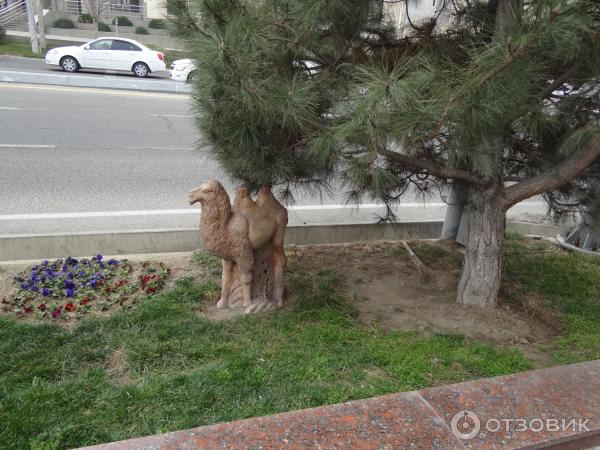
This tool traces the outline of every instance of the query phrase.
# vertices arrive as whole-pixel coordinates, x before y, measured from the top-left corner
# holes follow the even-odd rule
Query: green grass
[[[531,366],[518,351],[465,341],[461,336],[441,335],[425,336],[414,333],[390,333],[362,326],[355,320],[356,311],[340,294],[340,280],[330,272],[309,273],[292,269],[291,282],[297,301],[290,310],[220,322],[212,322],[195,314],[203,298],[214,297],[218,287],[215,281],[196,283],[189,278],[181,279],[172,291],[147,298],[135,310],[119,312],[107,318],[85,320],[70,331],[51,324],[33,325],[5,317],[0,319],[0,423],[0,448],[68,448],[325,404],[524,370]],[[204,255],[200,261],[213,265]]]
[[[6,41],[1,43],[0,44],[0,55],[20,56],[24,57],[39,58],[43,55],[35,55],[31,50],[31,44],[28,42],[20,42]]]
[[[222,270],[222,266],[221,259],[216,257],[212,255],[206,251],[199,251],[193,254],[193,260],[209,274],[213,276],[220,276]]]
[[[517,282],[520,287],[516,295],[537,293],[548,306],[555,308],[563,314],[564,326],[560,337],[552,347],[554,357],[557,362],[563,364],[600,358],[600,258],[572,252],[565,252],[546,242],[531,241],[514,234],[508,234],[505,242],[504,263],[503,267],[505,279]]]
[[[70,331],[53,324],[31,324],[6,317],[0,318],[0,430],[0,448],[56,449],[74,447],[331,403],[524,370],[532,366],[516,349],[495,347],[452,335],[423,335],[412,332],[390,332],[361,326],[356,320],[356,309],[341,296],[341,280],[330,271],[311,273],[295,269],[290,270],[291,288],[297,300],[289,310],[214,323],[196,313],[208,297],[213,301],[219,288],[215,279],[200,283],[188,278],[180,279],[173,290],[144,299],[135,310],[117,312],[109,317],[84,320]],[[600,358],[600,259],[560,251],[548,243],[528,241],[516,235],[507,235],[504,263],[506,281],[518,287],[511,299],[519,302],[519,296],[535,294],[562,313],[565,323],[562,335],[551,346],[556,362],[563,363]],[[414,244],[413,249],[425,263],[442,259],[454,263],[457,256],[450,249]],[[212,277],[220,272],[219,260],[205,253],[196,253],[193,258]]]

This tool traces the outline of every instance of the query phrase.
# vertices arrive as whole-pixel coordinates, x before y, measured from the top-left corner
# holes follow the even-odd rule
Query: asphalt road
[[[0,55],[0,70],[21,71],[30,72],[53,73],[64,73],[61,68],[53,66],[47,65],[43,59],[27,58],[12,56]],[[126,73],[110,71],[103,71],[97,70],[83,69],[72,75],[77,76],[77,75],[90,74],[102,75],[106,77],[135,78],[132,73]],[[148,79],[161,79],[168,80],[168,71],[151,73]]]
[[[189,95],[50,86],[0,83],[0,235],[64,233],[183,228],[195,227],[198,220],[198,210],[187,205],[187,193],[201,182],[210,179],[221,179],[230,192],[234,185],[228,181],[206,150],[195,150],[199,135],[194,126]],[[357,211],[345,204],[343,191],[321,198],[296,192],[297,203],[290,208],[290,224],[309,224],[374,222],[382,211],[380,205],[364,205]],[[443,218],[445,204],[437,197],[426,201],[409,195],[399,210],[400,219],[406,221],[439,220]],[[518,214],[539,214],[540,207],[530,204]]]
[[[222,180],[228,189],[234,188],[205,151],[195,149],[199,136],[194,126],[189,96],[172,94],[0,83],[0,235],[13,234],[83,232],[134,229],[188,228],[197,224],[197,210],[186,205],[187,192],[205,180],[213,178]],[[320,199],[297,193],[297,212],[292,212],[291,222],[314,223],[361,221],[372,222],[379,208],[363,208],[357,214],[343,205],[343,193]],[[439,218],[441,204],[424,207],[431,214]],[[339,206],[322,208],[321,201]]]

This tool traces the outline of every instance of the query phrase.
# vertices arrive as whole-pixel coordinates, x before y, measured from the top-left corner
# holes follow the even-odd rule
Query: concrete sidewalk
[[[46,73],[29,71],[7,70],[0,70],[0,82],[31,84],[57,85],[73,87],[102,88],[108,89],[131,90],[172,93],[187,94],[191,93],[191,86],[187,84],[168,80],[144,79],[120,77],[111,77],[80,73],[76,74]]]

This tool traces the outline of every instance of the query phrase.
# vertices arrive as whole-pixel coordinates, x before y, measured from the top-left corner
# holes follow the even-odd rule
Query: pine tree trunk
[[[505,224],[505,211],[501,203],[501,198],[495,190],[485,190],[474,186],[469,189],[468,207],[468,227],[465,257],[457,294],[457,302],[461,304],[476,305],[482,307],[495,307],[500,286],[501,278],[501,258]]]

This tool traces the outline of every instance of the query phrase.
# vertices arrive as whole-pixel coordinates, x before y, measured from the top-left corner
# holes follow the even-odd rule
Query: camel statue
[[[249,313],[280,307],[283,302],[284,283],[283,275],[287,262],[283,247],[285,230],[288,222],[287,210],[277,200],[272,193],[270,187],[261,187],[254,201],[246,187],[237,188],[233,206],[231,205],[229,195],[218,181],[210,180],[190,192],[189,197],[190,206],[200,201],[202,206],[200,224],[200,230],[206,250],[222,259],[222,288],[217,307],[221,308],[241,306]]]

